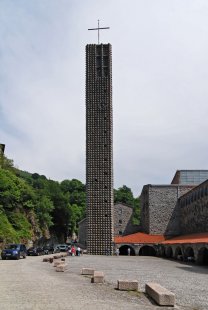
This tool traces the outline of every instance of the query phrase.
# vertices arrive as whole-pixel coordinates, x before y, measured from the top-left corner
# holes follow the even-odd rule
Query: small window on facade
[[[103,59],[103,64],[104,66],[108,66],[108,58],[109,60],[108,56],[104,56]]]
[[[119,235],[122,235],[122,231],[119,231]]]
[[[96,59],[96,65],[97,67],[101,67],[101,56],[97,56]]]
[[[104,76],[107,77],[109,72],[108,68],[106,66],[104,69]]]
[[[102,73],[101,68],[97,68],[97,76],[100,77],[101,77]]]
[[[101,46],[98,45],[96,48],[96,53],[97,55],[101,55]]]

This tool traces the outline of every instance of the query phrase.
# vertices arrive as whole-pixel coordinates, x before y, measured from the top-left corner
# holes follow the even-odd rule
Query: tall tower
[[[112,102],[112,48],[110,44],[90,44],[86,46],[86,179],[87,201],[87,249],[89,254],[93,254],[102,255],[107,253],[112,254],[113,248],[113,207],[114,203],[113,198],[113,129]]]

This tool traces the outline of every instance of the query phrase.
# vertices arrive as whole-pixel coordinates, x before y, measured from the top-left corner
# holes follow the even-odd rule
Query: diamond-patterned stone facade
[[[99,255],[112,254],[113,252],[113,162],[113,127],[112,104],[112,49],[110,44],[91,44],[86,46],[86,181],[87,203],[87,249],[89,254]]]

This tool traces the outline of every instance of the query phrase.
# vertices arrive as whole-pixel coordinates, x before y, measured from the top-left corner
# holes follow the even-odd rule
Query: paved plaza
[[[144,310],[157,310],[162,308],[157,306],[142,293],[120,291],[116,290],[117,282],[118,279],[131,279],[139,281],[140,290],[144,292],[144,287],[145,283],[153,281],[159,283],[171,291],[176,294],[176,309],[183,310],[208,310],[208,268],[196,266],[158,258],[154,257],[124,256],[117,257],[105,256],[93,256],[85,255],[80,257],[67,257],[66,261],[68,268],[66,272],[62,273],[55,272],[53,264],[42,262],[43,257],[29,257],[16,261],[4,261],[0,260],[0,271],[1,275],[0,288],[0,300],[1,310],[71,310],[75,309],[96,310],[126,309],[131,310],[135,309]],[[84,267],[89,267],[105,272],[105,284],[91,284],[89,277],[80,275],[80,270]],[[163,310],[174,309],[166,307],[162,307]]]

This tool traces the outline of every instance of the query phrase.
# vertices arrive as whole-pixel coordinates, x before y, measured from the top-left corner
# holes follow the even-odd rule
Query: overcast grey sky
[[[135,195],[139,195],[144,184],[163,184],[170,183],[176,169],[208,169],[207,161],[208,147],[207,137],[208,93],[208,0],[16,0],[0,0],[0,143],[6,143],[6,155],[13,160],[20,169],[43,174],[52,179],[59,180],[77,178],[85,183],[85,45],[89,43],[97,43],[97,34],[86,30],[97,26],[97,19],[101,19],[100,26],[109,26],[111,30],[101,31],[101,43],[111,43],[113,48],[113,99],[114,121],[114,187],[118,188],[124,184],[132,188]]]

